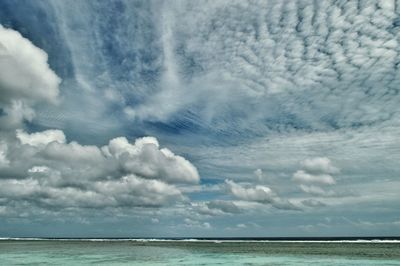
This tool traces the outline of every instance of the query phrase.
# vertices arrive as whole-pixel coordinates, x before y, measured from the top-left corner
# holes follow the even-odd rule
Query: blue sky
[[[395,235],[400,234],[399,196],[400,150],[399,77],[400,5],[395,1],[140,1],[4,1],[0,2],[0,224],[0,236],[147,236],[308,236]]]

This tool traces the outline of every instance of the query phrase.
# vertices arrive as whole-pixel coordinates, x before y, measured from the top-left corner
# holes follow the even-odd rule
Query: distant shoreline
[[[130,241],[133,242],[202,242],[212,242],[217,243],[224,242],[228,243],[243,242],[290,242],[294,243],[298,242],[319,243],[400,243],[400,237],[397,236],[393,237],[381,237],[376,237],[254,237],[226,237],[218,238],[214,237],[186,238],[183,237],[179,238],[170,237],[162,238],[98,238],[83,238],[62,237],[58,238],[50,237],[0,237],[0,241],[81,241],[104,242]]]

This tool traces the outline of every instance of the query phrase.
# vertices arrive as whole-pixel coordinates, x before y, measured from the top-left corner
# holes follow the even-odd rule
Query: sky
[[[400,0],[318,1],[305,0],[217,1],[159,1],[107,0],[101,1],[1,0],[0,9],[0,237],[229,237],[400,236],[400,45]]]

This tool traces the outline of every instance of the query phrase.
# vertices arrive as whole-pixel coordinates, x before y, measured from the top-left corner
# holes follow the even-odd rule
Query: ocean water
[[[362,266],[369,265],[400,265],[400,242],[298,242],[284,241],[280,242],[272,241],[146,241],[115,241],[63,240],[0,240],[0,265],[299,265],[358,265]]]

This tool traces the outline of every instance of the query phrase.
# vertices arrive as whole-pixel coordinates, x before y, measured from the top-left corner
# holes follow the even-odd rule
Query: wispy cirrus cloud
[[[11,201],[0,200],[0,215],[29,216],[42,212],[51,216],[57,213],[51,205],[71,211],[71,206],[109,210],[117,217],[143,219],[141,226],[157,224],[160,229],[175,223],[188,230],[201,231],[240,226],[243,232],[261,231],[290,233],[290,229],[307,222],[311,225],[331,214],[350,216],[371,217],[378,213],[388,221],[396,221],[398,200],[396,196],[399,154],[398,67],[399,55],[399,6],[393,1],[201,1],[196,3],[180,1],[107,1],[103,2],[49,1],[16,3],[6,0],[0,2],[0,23],[7,26],[1,29],[4,43],[18,42],[28,54],[20,54],[12,47],[6,50],[1,45],[0,102],[1,113],[0,172],[2,182],[14,191],[19,185],[28,189]],[[338,224],[317,227],[316,232],[337,232]],[[29,214],[22,211],[28,199],[37,199]],[[289,211],[291,205],[300,206],[303,212]],[[348,223],[348,233],[359,225]],[[250,219],[261,227],[250,227]],[[379,232],[378,225],[368,232]],[[275,219],[277,226],[267,224]],[[130,206],[122,211],[117,206]],[[141,138],[149,135],[157,138]]]
[[[0,63],[0,88],[3,93],[1,97],[2,121],[0,132],[1,139],[0,166],[0,204],[9,210],[14,206],[16,211],[23,206],[31,208],[41,208],[49,212],[54,208],[76,208],[79,216],[84,214],[79,209],[88,208],[160,207],[177,202],[184,202],[188,200],[176,185],[181,184],[196,184],[201,180],[197,170],[189,161],[166,148],[161,148],[155,137],[141,137],[130,143],[124,136],[111,139],[108,144],[101,147],[81,144],[75,141],[69,141],[62,130],[52,129],[30,133],[26,133],[26,119],[31,120],[20,110],[15,113],[9,111],[8,106],[16,103],[31,108],[33,116],[35,104],[42,102],[54,103],[58,101],[58,95],[60,79],[48,66],[46,53],[35,46],[17,32],[0,26],[0,41],[2,52]],[[5,123],[11,119],[14,123]],[[14,50],[21,49],[21,53]]]

